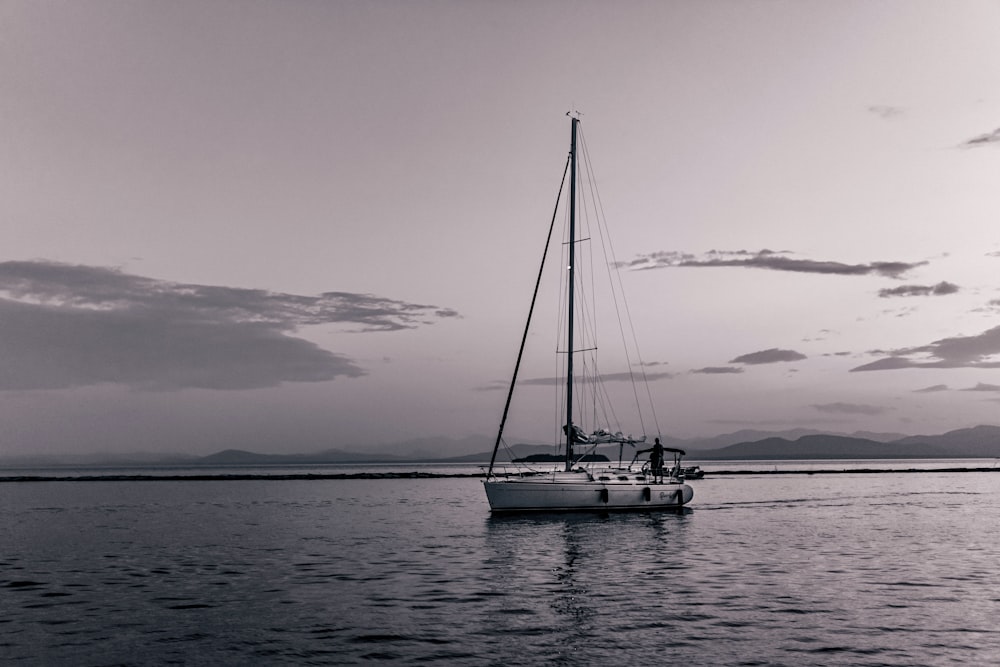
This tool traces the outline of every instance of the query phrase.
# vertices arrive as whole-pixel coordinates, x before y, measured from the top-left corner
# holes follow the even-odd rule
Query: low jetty
[[[484,478],[486,473],[448,473],[413,471],[403,472],[398,471],[341,473],[267,474],[263,473],[205,474],[141,474],[131,475],[118,473],[103,475],[0,475],[0,483],[49,482],[145,482],[168,481],[280,481],[411,479],[457,478]],[[908,468],[902,469],[880,468],[810,469],[715,470],[706,472],[706,478],[711,479],[730,476],[870,474],[949,473],[969,473],[1000,472],[1000,467],[945,467],[941,468]]]
[[[398,479],[482,477],[486,475],[477,473],[465,474],[433,473],[413,471],[414,472],[372,472],[344,473],[262,474],[258,473],[252,474],[237,473],[231,474],[170,474],[160,475],[148,474],[132,475],[122,474],[62,476],[46,475],[0,476],[0,483],[9,482],[54,482],[163,481],[235,481],[268,480],[282,481],[293,480],[335,480],[358,479]]]

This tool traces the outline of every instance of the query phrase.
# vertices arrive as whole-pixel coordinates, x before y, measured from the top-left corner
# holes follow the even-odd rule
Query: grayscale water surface
[[[370,662],[512,665],[690,664],[695,665],[932,665],[1000,663],[1000,473],[945,473],[730,476],[693,481],[695,500],[684,512],[491,518],[478,478],[283,481],[45,482],[0,484],[0,656],[4,664],[343,664]]]

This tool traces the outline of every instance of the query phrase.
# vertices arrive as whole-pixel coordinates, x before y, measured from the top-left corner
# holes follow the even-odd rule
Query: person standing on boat
[[[655,481],[662,481],[663,474],[664,449],[658,437],[656,438],[653,447],[643,450],[639,450],[636,454],[650,453],[650,466]]]

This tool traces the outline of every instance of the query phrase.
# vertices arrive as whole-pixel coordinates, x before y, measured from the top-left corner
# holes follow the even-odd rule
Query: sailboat
[[[636,451],[630,463],[625,466],[622,455],[624,448],[646,444],[646,436],[634,437],[608,427],[596,427],[588,433],[576,420],[585,418],[583,406],[574,403],[578,381],[574,360],[585,352],[592,353],[597,349],[579,338],[578,292],[588,283],[577,277],[577,246],[585,240],[578,231],[578,173],[582,162],[579,155],[580,121],[578,114],[570,113],[571,125],[570,149],[556,206],[557,212],[568,172],[569,176],[567,266],[565,279],[564,342],[564,376],[556,387],[563,393],[559,413],[563,458],[560,468],[547,470],[501,468],[496,462],[527,342],[557,213],[553,217],[526,324],[484,485],[492,513],[635,510],[681,508],[693,499],[693,489],[684,482],[681,460],[684,450],[662,446],[657,436],[652,447]],[[619,444],[618,466],[608,463],[597,465],[590,463],[592,453],[602,444]],[[639,465],[639,455],[649,452],[651,458]],[[672,467],[665,460],[669,454],[674,458]],[[594,395],[608,397],[607,392],[594,391]]]

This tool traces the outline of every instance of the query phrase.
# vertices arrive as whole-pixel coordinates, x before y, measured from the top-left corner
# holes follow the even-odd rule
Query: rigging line
[[[564,342],[563,334],[568,326],[567,312],[568,302],[568,279],[569,273],[565,268],[569,263],[569,247],[568,240],[569,234],[570,206],[565,206],[562,215],[561,246],[559,280],[556,308],[556,324],[553,343],[555,352],[553,378],[556,378],[557,391],[553,392],[551,433],[553,438],[552,444],[554,453],[565,444],[560,426],[565,425],[566,385],[558,380],[567,376],[570,351],[560,353],[560,345]]]
[[[592,178],[590,183],[591,197],[595,210],[598,232],[601,237],[606,269],[608,273],[609,283],[612,287],[611,294],[614,303],[629,376],[635,402],[638,409],[638,416],[641,428],[645,432],[643,413],[639,399],[636,380],[632,367],[631,357],[628,346],[625,342],[625,329],[623,324],[618,292],[621,292],[621,297],[624,301],[624,290],[619,277],[618,290],[614,289],[615,282],[610,271],[610,262],[608,256],[608,247],[611,243],[606,221],[601,200],[595,184],[596,178]],[[582,140],[584,161],[592,175],[593,170],[585,141]],[[655,420],[655,410],[650,400],[650,409],[654,414]],[[638,349],[638,344],[634,340],[633,345]]]
[[[570,162],[570,156],[568,156],[562,177],[544,250],[528,315],[507,397],[488,471],[487,478],[492,474],[497,452],[503,435],[503,431],[508,414],[518,373],[529,331],[531,321],[540,285],[554,225],[562,192]]]
[[[611,267],[615,267],[615,274],[618,280],[618,290],[612,290],[621,333],[624,341],[625,332],[618,306],[617,292],[621,292],[621,298],[632,337],[632,342],[637,356],[646,393],[657,434],[661,432],[648,381],[628,303],[621,277],[620,267],[616,258],[609,230],[607,230],[606,217],[604,213],[603,204],[598,191],[594,187],[592,178],[591,183],[592,197],[601,219],[605,221],[604,226],[598,225],[598,232],[607,231],[607,234],[601,234],[602,248],[604,250],[607,269],[611,278]],[[589,173],[593,174],[593,169],[590,163],[590,157],[585,138],[581,132],[580,142],[582,146],[582,154]],[[638,394],[627,347],[625,352],[635,397],[638,405]],[[641,426],[645,431],[641,410],[639,416]],[[610,249],[610,262],[607,254]]]
[[[581,306],[580,316],[582,328],[585,335],[584,346],[579,349],[580,352],[591,352],[582,359],[585,369],[585,373],[582,378],[582,389],[589,396],[590,412],[590,421],[593,427],[597,428],[598,416],[598,408],[604,406],[600,405],[602,398],[602,381],[599,371],[595,352],[599,346],[598,341],[598,331],[599,321],[598,312],[593,302],[583,298],[579,302]],[[584,293],[596,296],[596,288],[595,277],[593,269],[593,244],[588,244],[586,253],[581,252],[578,256],[578,263],[582,264],[584,255],[590,268],[585,275],[581,272],[581,280],[589,279],[590,283]],[[586,223],[590,221],[584,215]]]
[[[601,426],[606,426],[621,430],[621,422],[616,414],[606,384],[601,376],[596,359],[589,359],[589,371],[586,382],[589,388],[592,418],[596,425],[601,420]],[[594,348],[598,337],[599,319],[596,312],[587,301],[583,299],[582,322],[584,330],[591,338]],[[588,228],[588,241],[592,238],[591,228],[596,225],[601,234],[600,214],[595,204],[595,198],[592,193],[588,201],[582,207],[582,221]],[[581,179],[586,175],[590,191],[594,191],[594,178],[585,143],[580,147],[584,155],[584,163],[581,172]],[[590,279],[590,294],[596,294],[596,274],[592,269],[589,273]],[[587,255],[591,267],[595,267],[593,245],[589,245]],[[581,186],[581,193],[585,191]],[[605,249],[605,259],[607,254]]]
[[[592,298],[589,302],[585,301],[584,308],[585,330],[589,336],[589,344],[592,349],[596,349],[599,345],[598,327],[600,322],[599,314],[596,305],[596,301]],[[592,240],[590,210],[583,204],[583,221],[586,226],[588,244],[586,250],[588,269],[586,276],[590,281],[589,294],[596,298],[596,278],[593,259],[594,253]],[[598,402],[600,398],[601,380],[597,367],[597,353],[590,355],[591,379],[592,424],[596,428]],[[585,166],[583,170],[589,181],[594,177]]]
[[[593,255],[592,232],[591,215],[595,213],[592,200],[588,202],[585,196],[584,182],[592,180],[592,174],[585,163],[580,165],[578,182],[580,195],[577,209],[580,226],[586,230],[586,235],[579,242],[587,241],[588,245],[584,254],[583,247],[577,257],[578,268],[590,267],[587,271],[577,270],[579,293],[592,295],[596,294],[596,288]],[[585,365],[585,372],[580,383],[581,397],[589,394],[590,414],[589,420],[597,422],[598,404],[601,398],[600,376],[596,371],[596,364],[592,355],[581,360]],[[593,304],[586,299],[578,299],[580,329],[588,342],[579,348],[580,352],[597,349],[599,319]],[[582,284],[589,279],[590,285]]]
[[[598,388],[601,394],[602,408],[605,414],[605,419],[609,427],[613,425],[618,430],[622,430],[622,423],[615,410],[614,403],[612,400],[605,381],[595,364],[595,374],[599,381]]]

